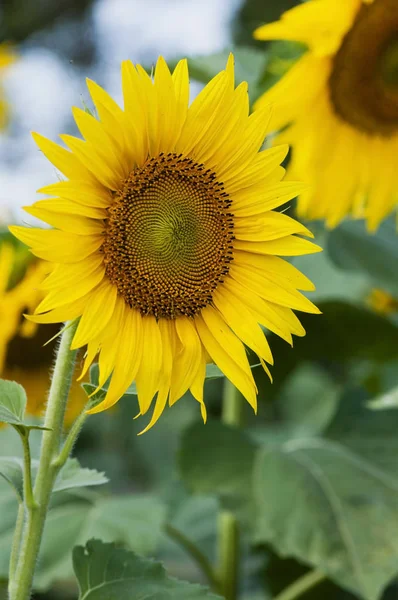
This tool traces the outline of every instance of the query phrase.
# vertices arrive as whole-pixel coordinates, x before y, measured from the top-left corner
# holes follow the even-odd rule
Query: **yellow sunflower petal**
[[[80,162],[74,154],[65,149],[41,135],[37,133],[33,132],[32,137],[43,153],[57,169],[63,173],[66,177],[78,179],[83,181],[92,182],[94,178],[90,172]]]
[[[96,207],[80,204],[72,200],[63,198],[54,198],[49,200],[41,200],[34,203],[31,208],[25,207],[23,208],[28,212],[33,208],[43,210],[47,213],[55,213],[65,215],[74,215],[84,217],[91,219],[105,219],[107,216],[103,208]]]
[[[270,211],[264,215],[253,218],[237,218],[234,227],[234,232],[237,239],[257,242],[273,240],[293,234],[301,234],[310,237],[314,237],[312,233],[301,223],[284,214]]]
[[[204,386],[206,371],[206,362],[203,352],[202,355],[201,360],[197,371],[190,387],[190,391],[195,399],[199,402],[200,406],[201,414],[204,424],[207,420],[207,413],[206,406],[204,400]]]
[[[104,277],[105,272],[99,257],[93,257],[93,259],[82,262],[59,266],[50,274],[41,287],[49,290],[45,297],[36,309],[35,313],[40,313],[60,307],[64,304],[68,304],[86,295],[101,282]]]
[[[233,212],[238,217],[244,217],[256,215],[266,211],[271,210],[284,204],[298,195],[308,187],[307,185],[287,181],[272,185],[261,192],[257,186],[252,190],[248,189],[244,189],[233,195]]]
[[[107,161],[107,160],[97,153],[94,146],[89,142],[84,141],[69,135],[63,134],[60,137],[68,146],[73,152],[74,156],[97,178],[100,183],[111,190],[116,190],[120,185],[121,180],[124,178],[124,174],[120,171],[114,171]]]
[[[258,272],[257,270],[246,266],[244,268],[234,263],[230,270],[230,276],[237,281],[249,289],[266,299],[277,304],[298,310],[308,312],[319,313],[319,310],[304,296],[300,292],[282,285],[278,285],[275,280],[273,281],[267,278],[267,274]]]
[[[173,379],[172,379],[170,395],[170,404],[172,404],[177,400],[191,387],[199,368],[202,359],[201,344],[195,326],[191,320],[184,318],[179,318],[175,320],[176,332],[181,345],[180,351],[175,357]]]
[[[138,311],[129,309],[125,311],[123,321],[123,331],[117,330],[113,327],[113,343],[118,344],[118,350],[123,359],[116,361],[111,380],[105,399],[95,407],[87,411],[88,414],[94,414],[100,412],[109,408],[115,404],[125,392],[134,379],[142,357],[143,344],[142,327],[142,317]]]
[[[294,236],[287,236],[274,240],[259,242],[250,242],[238,240],[235,245],[236,249],[254,253],[287,256],[298,256],[304,254],[309,254],[323,251],[321,247],[305,239]]]
[[[71,345],[71,349],[76,349],[84,345],[89,341],[96,338],[104,329],[112,317],[115,305],[117,294],[117,289],[107,281],[103,281],[92,293],[90,299],[87,304],[82,315]]]
[[[52,262],[67,263],[77,262],[85,259],[99,248],[103,242],[103,236],[80,236],[56,230],[46,230],[30,228],[26,228],[21,226],[10,226],[9,229],[11,233],[21,241],[31,248],[32,252],[38,257]]]
[[[272,354],[265,336],[255,319],[252,313],[238,297],[234,296],[221,285],[213,294],[213,301],[223,318],[231,329],[245,345],[251,349],[261,358],[265,359],[268,363],[273,364],[273,359]]]
[[[104,223],[81,215],[64,213],[58,213],[53,210],[48,210],[37,205],[37,204],[23,208],[26,212],[54,227],[66,232],[79,235],[91,235],[96,234],[101,235],[104,230]],[[54,210],[57,203],[52,203]]]
[[[195,324],[203,344],[214,362],[243,395],[256,412],[257,409],[256,388],[245,351],[243,345],[233,332],[229,328],[216,310],[208,306],[195,319]]]
[[[107,208],[111,203],[111,197],[110,190],[107,190],[98,183],[97,185],[88,183],[78,180],[74,180],[70,181],[61,181],[51,185],[49,185],[39,189],[38,192],[48,195],[61,197],[89,207]]]
[[[159,322],[159,327],[162,339],[163,356],[162,367],[159,384],[159,388],[152,416],[150,421],[143,431],[140,432],[140,435],[152,428],[158,420],[166,407],[169,395],[173,364],[173,343],[171,330],[174,326],[169,322],[164,320]]]
[[[141,414],[145,414],[148,410],[155,394],[159,388],[159,379],[162,367],[163,355],[162,338],[158,324],[153,316],[146,316],[142,318],[142,326],[144,343],[142,353],[142,360],[136,376],[136,381],[138,396],[138,400]]]

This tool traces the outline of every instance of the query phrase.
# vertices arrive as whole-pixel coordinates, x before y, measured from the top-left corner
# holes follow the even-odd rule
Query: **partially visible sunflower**
[[[389,315],[398,314],[398,298],[394,297],[388,292],[379,288],[374,288],[369,295],[367,299],[367,302],[372,309],[376,312],[382,315],[389,316]]]
[[[35,323],[21,320],[23,311],[31,311],[36,308],[43,295],[39,290],[39,286],[43,281],[45,274],[45,262],[36,262],[28,266],[25,275],[14,286],[11,284],[12,274],[15,267],[16,252],[12,244],[4,243],[0,245],[0,373],[4,370],[8,344],[16,334],[26,337],[33,336],[37,328]]]
[[[320,311],[296,289],[314,290],[312,283],[293,266],[277,257],[317,252],[321,248],[294,234],[313,235],[301,224],[274,209],[288,201],[304,188],[302,184],[281,181],[285,170],[279,166],[288,151],[286,146],[260,151],[267,128],[268,108],[250,116],[246,82],[235,88],[232,56],[225,71],[220,72],[188,107],[189,83],[186,59],[179,62],[172,75],[162,57],[158,59],[153,81],[141,66],[127,61],[122,64],[124,111],[95,83],[87,81],[100,120],[77,108],[72,111],[85,141],[66,135],[61,136],[71,152],[34,133],[35,140],[43,152],[68,179],[39,190],[56,198],[38,202],[26,211],[56,228],[50,229],[9,228],[41,258],[56,264],[43,285],[46,295],[31,320],[45,324],[81,317],[71,348],[88,345],[84,373],[99,353],[99,386],[112,377],[105,400],[89,412],[99,412],[114,405],[134,379],[137,387],[140,414],[146,414],[157,394],[150,428],[168,404],[172,405],[189,389],[200,404],[205,419],[203,392],[206,362],[213,360],[256,410],[256,389],[245,346],[257,353],[264,365],[273,361],[269,345],[259,323],[291,343],[292,334],[304,335],[304,330],[291,308],[316,313]]]
[[[21,253],[11,243],[3,242],[0,246],[0,378],[15,380],[25,388],[28,400],[27,413],[33,416],[40,416],[44,411],[49,385],[49,368],[52,360],[53,348],[44,345],[50,336],[41,334],[36,323],[23,320],[23,313],[35,309],[43,297],[43,292],[39,289],[50,266],[43,261],[26,261],[26,251]],[[66,426],[70,425],[84,406],[85,395],[79,383],[75,382],[72,389],[65,418]]]
[[[311,188],[299,196],[298,215],[312,219],[325,219],[328,227],[334,227],[347,215],[366,217],[369,230],[375,230],[383,219],[398,205],[398,170],[396,166],[398,149],[398,0],[311,0],[286,12],[279,21],[259,27],[253,35],[260,40],[282,39],[303,42],[309,49],[278,83],[263,95],[256,103],[258,110],[270,103],[276,105],[270,128],[275,131],[287,126],[276,141],[292,144],[293,152],[289,175],[312,183]]]
[[[10,45],[4,43],[0,45],[0,82],[2,76],[5,69],[15,61],[16,56]],[[3,96],[3,91],[0,84],[0,129],[4,128],[7,122],[8,118],[8,105]]]

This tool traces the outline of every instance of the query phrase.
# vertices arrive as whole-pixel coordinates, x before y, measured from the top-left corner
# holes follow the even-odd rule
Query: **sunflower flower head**
[[[0,245],[0,374],[4,370],[8,344],[15,335],[26,337],[33,336],[37,328],[35,323],[21,320],[24,310],[31,311],[35,309],[42,297],[39,287],[44,278],[45,264],[41,262],[36,262],[27,266],[24,276],[14,285],[12,281],[13,272],[17,261],[15,246],[5,242]]]
[[[156,422],[167,404],[172,405],[190,389],[206,419],[203,391],[206,362],[214,362],[256,410],[256,389],[245,346],[257,353],[265,368],[274,361],[261,325],[290,342],[293,334],[304,335],[304,330],[291,309],[317,313],[317,308],[297,290],[313,290],[313,284],[293,266],[278,257],[317,252],[319,247],[299,236],[312,236],[303,225],[274,209],[296,196],[303,188],[302,184],[281,181],[285,171],[279,166],[287,152],[287,146],[261,151],[266,131],[268,107],[249,116],[247,84],[234,85],[233,57],[224,69],[208,84],[190,105],[187,60],[180,61],[172,74],[162,58],[158,59],[153,80],[142,67],[127,61],[122,64],[123,111],[95,82],[87,82],[99,119],[75,107],[73,115],[85,141],[66,135],[61,136],[69,151],[35,133],[34,138],[45,155],[68,179],[39,190],[55,198],[38,201],[26,210],[55,228],[47,229],[10,228],[16,236],[30,246],[34,254],[56,265],[42,286],[47,294],[30,319],[41,324],[81,318],[71,347],[87,346],[83,374],[98,355],[100,387],[111,378],[105,399],[89,412],[105,410],[117,402],[132,382],[136,382],[140,415],[147,413],[154,401],[154,409],[148,428]]]
[[[279,137],[279,141],[291,144],[293,153],[290,169],[291,177],[300,177],[311,183],[311,188],[299,196],[298,214],[311,219],[325,219],[328,227],[334,227],[347,215],[366,218],[369,230],[374,231],[383,219],[396,208],[398,201],[398,174],[395,163],[398,150],[398,13],[396,0],[310,0],[284,13],[279,21],[262,26],[253,33],[260,40],[293,40],[307,44],[308,50],[280,81],[257,101],[258,109],[269,103],[276,105],[270,129],[279,130],[289,125]]]

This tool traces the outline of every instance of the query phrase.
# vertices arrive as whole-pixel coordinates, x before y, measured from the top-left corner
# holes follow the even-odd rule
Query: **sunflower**
[[[0,80],[2,76],[5,69],[11,64],[15,61],[15,54],[11,48],[8,44],[2,43],[4,44],[0,44]],[[6,101],[2,97],[2,89],[0,86],[0,129],[4,128],[7,122],[8,112],[8,106]]]
[[[88,86],[100,120],[77,108],[72,111],[85,141],[66,135],[60,136],[71,152],[34,133],[35,140],[45,155],[68,179],[38,190],[55,198],[38,202],[25,210],[56,228],[42,230],[14,226],[9,229],[40,258],[57,263],[43,286],[47,294],[31,319],[42,324],[81,318],[71,348],[88,345],[83,374],[99,354],[99,387],[111,377],[105,400],[88,412],[100,412],[118,401],[132,381],[136,382],[140,414],[146,414],[156,396],[150,428],[168,404],[172,405],[190,389],[206,417],[203,395],[206,362],[213,361],[256,409],[256,388],[244,346],[257,353],[263,364],[272,364],[272,353],[259,323],[291,343],[292,334],[304,335],[304,330],[291,309],[317,313],[318,309],[296,289],[314,290],[312,283],[290,264],[277,257],[317,252],[321,248],[294,234],[312,235],[303,225],[274,209],[297,195],[304,185],[281,181],[285,171],[279,166],[288,151],[286,146],[260,151],[265,136],[268,108],[249,116],[247,84],[242,82],[235,90],[233,60],[230,56],[226,69],[213,78],[188,108],[189,82],[186,59],[179,62],[172,75],[163,58],[158,59],[153,80],[142,67],[127,61],[122,64],[123,111],[104,90],[90,80]]]
[[[42,298],[42,294],[38,289],[44,278],[44,263],[29,264],[23,277],[13,287],[12,282],[13,271],[17,263],[15,247],[8,243],[2,243],[0,247],[0,374],[4,369],[6,360],[7,348],[11,340],[18,334],[24,337],[33,336],[37,328],[37,324],[22,321],[22,314],[24,310],[34,310]]]
[[[257,101],[256,107],[260,109],[269,102],[276,105],[270,128],[275,131],[288,126],[277,139],[292,145],[293,153],[289,176],[302,178],[311,183],[311,188],[299,196],[298,215],[312,219],[325,219],[328,227],[334,227],[347,215],[366,218],[369,230],[374,231],[385,217],[398,205],[398,171],[395,166],[398,153],[398,17],[397,0],[311,0],[286,12],[279,21],[262,26],[255,31],[254,37],[261,40],[285,39],[305,43],[309,48],[280,81]]]

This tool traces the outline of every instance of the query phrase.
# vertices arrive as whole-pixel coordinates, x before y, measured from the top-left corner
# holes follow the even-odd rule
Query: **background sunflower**
[[[300,59],[287,72],[282,79],[257,101],[257,108],[272,102],[275,108],[271,127],[275,130],[286,128],[278,137],[278,143],[285,142],[291,144],[293,151],[289,172],[292,177],[299,177],[311,182],[311,189],[300,195],[297,214],[310,219],[325,219],[328,227],[334,227],[347,215],[366,218],[370,230],[374,231],[383,219],[395,209],[398,201],[398,182],[394,159],[398,152],[398,12],[395,0],[349,0],[339,3],[332,0],[311,0],[283,14],[280,21],[261,26],[253,33],[258,40],[290,40],[304,44],[306,49]]]
[[[57,333],[58,327],[44,328],[23,318],[23,313],[33,311],[42,298],[44,292],[40,289],[48,269],[44,262],[33,260],[22,245],[15,243],[7,233],[3,232],[0,239],[0,377],[18,382],[26,389],[28,398],[27,413],[32,416],[39,417],[43,414],[50,380],[49,373],[53,358],[54,343],[46,343]],[[79,383],[75,382],[71,395],[71,399],[66,416],[67,427],[71,424],[85,403],[85,395]]]

